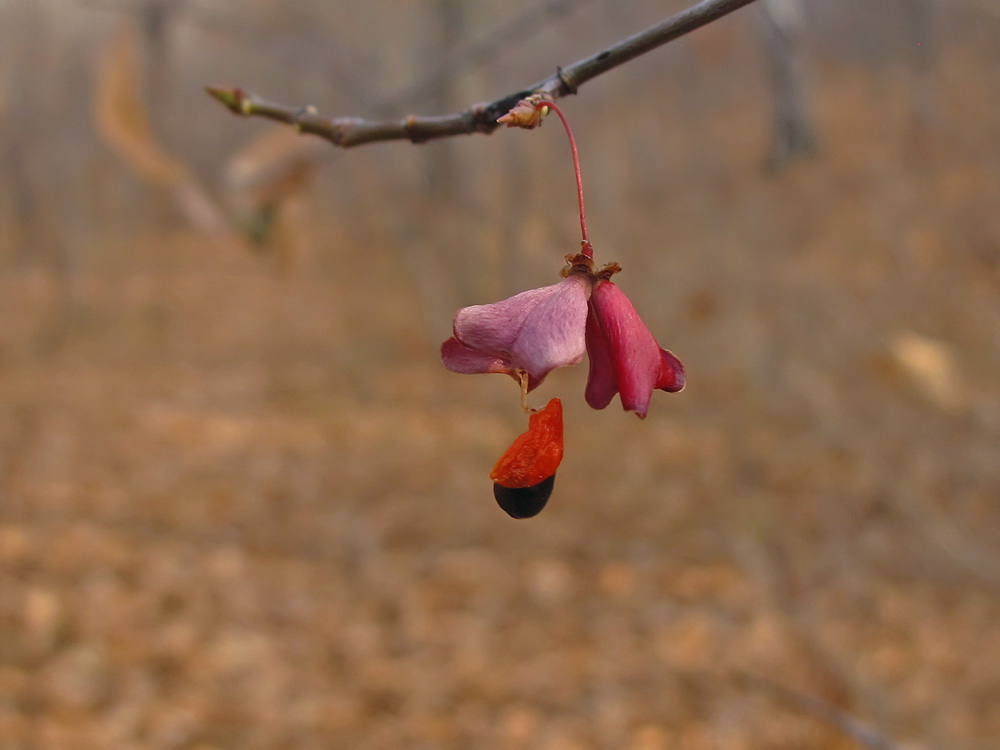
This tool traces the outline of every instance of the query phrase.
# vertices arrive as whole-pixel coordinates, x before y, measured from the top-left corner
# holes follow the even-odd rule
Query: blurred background
[[[449,374],[437,359],[455,310],[554,282],[579,236],[569,150],[558,124],[418,145],[389,143],[342,151],[268,121],[235,118],[203,93],[204,84],[241,86],[266,98],[340,117],[446,113],[513,92],[684,7],[687,2],[585,0],[336,2],[309,0],[9,0],[0,3],[0,746],[6,750],[81,748],[449,748],[802,750],[864,747],[959,750],[1000,747],[1000,5],[990,0],[777,0],[753,5],[592,81],[562,104],[578,135],[596,258],[623,264],[620,282],[658,338],[686,363],[689,387],[679,395],[656,394],[648,420],[583,404],[586,365],[553,373],[531,401],[563,398],[567,454],[550,504],[535,520],[514,522],[495,506],[487,473],[524,423],[512,380]]]

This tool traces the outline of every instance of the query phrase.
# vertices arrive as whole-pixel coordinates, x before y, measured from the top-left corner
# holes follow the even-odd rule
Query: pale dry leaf
[[[924,395],[941,408],[950,411],[960,409],[964,401],[962,391],[961,380],[952,350],[946,343],[907,330],[895,338],[890,347],[893,359],[909,377],[913,383]]]

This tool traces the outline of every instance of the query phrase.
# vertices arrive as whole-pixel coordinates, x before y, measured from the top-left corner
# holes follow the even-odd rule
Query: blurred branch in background
[[[229,222],[184,163],[167,152],[154,131],[147,110],[148,104],[143,100],[140,73],[142,69],[136,27],[130,23],[121,27],[104,55],[99,68],[93,105],[93,116],[97,130],[108,146],[115,151],[148,182],[167,188],[171,193],[181,213],[192,226],[209,234],[226,236],[232,234]],[[147,25],[143,31],[152,31]]]
[[[312,107],[292,108],[264,100],[239,88],[207,87],[209,93],[234,113],[243,116],[258,116],[292,125],[300,132],[318,135],[341,147],[349,147],[377,141],[409,140],[415,143],[463,134],[490,133],[498,127],[496,120],[527,95],[540,94],[556,99],[576,92],[579,86],[614,68],[749,4],[755,0],[705,0],[690,8],[567,67],[558,69],[557,74],[531,86],[488,103],[474,106],[462,112],[439,116],[421,117],[411,115],[400,120],[370,121],[358,118],[325,118]]]
[[[295,69],[299,77],[335,78],[339,89],[363,107],[378,107],[378,102],[369,92],[369,87],[353,72],[349,53],[337,38],[326,35],[319,29],[304,25],[292,31],[264,26],[254,22],[237,8],[205,7],[199,3],[186,0],[145,0],[137,5],[133,0],[82,0],[87,6],[119,14],[138,15],[142,24],[147,25],[159,19],[161,31],[165,32],[165,25],[182,23],[225,39],[239,38],[246,46],[272,50],[288,47],[307,54],[276,60],[283,65]]]
[[[995,0],[967,0],[970,4],[975,6],[980,10],[985,13],[992,16],[997,19],[1000,19],[1000,4],[996,3]]]
[[[737,676],[738,680],[748,686],[766,691],[786,704],[828,723],[862,747],[872,750],[911,750],[910,747],[897,743],[880,730],[819,696],[792,688],[768,678],[744,673]]]
[[[425,75],[423,79],[380,102],[374,108],[375,114],[388,116],[399,104],[415,102],[437,94],[467,68],[487,64],[500,55],[507,46],[517,44],[550,20],[560,17],[589,0],[548,0],[527,10],[485,38],[457,48],[443,59]]]

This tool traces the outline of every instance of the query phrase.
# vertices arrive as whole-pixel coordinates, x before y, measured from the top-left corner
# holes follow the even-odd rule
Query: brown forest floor
[[[512,522],[494,506],[486,476],[495,458],[521,427],[511,383],[447,374],[415,316],[416,294],[399,280],[344,276],[321,263],[281,279],[254,257],[220,257],[202,240],[183,235],[146,239],[158,264],[79,271],[68,282],[36,265],[16,265],[0,281],[4,322],[0,358],[0,748],[95,748],[450,748],[803,750],[859,747],[822,713],[831,707],[913,748],[982,749],[1000,747],[1000,210],[996,123],[956,140],[898,117],[874,122],[866,114],[894,88],[870,89],[846,73],[828,78],[819,102],[823,153],[766,179],[744,143],[714,158],[733,174],[716,174],[707,206],[694,176],[672,210],[684,216],[669,270],[672,302],[653,326],[689,367],[690,388],[678,396],[657,395],[648,420],[582,407],[583,369],[553,375],[541,398],[559,394],[566,402],[568,451],[551,505],[533,521]],[[984,102],[957,96],[943,108],[968,123],[987,116]],[[637,284],[640,310],[657,305],[637,270],[620,282]],[[742,127],[735,110],[716,127]]]

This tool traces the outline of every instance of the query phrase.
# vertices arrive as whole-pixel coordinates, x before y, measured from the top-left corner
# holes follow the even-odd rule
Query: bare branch
[[[408,116],[400,120],[369,121],[357,118],[325,118],[312,107],[292,108],[264,100],[239,88],[206,87],[206,91],[236,115],[262,117],[293,125],[300,132],[321,136],[337,146],[348,147],[385,140],[409,140],[414,143],[463,134],[490,133],[498,127],[497,120],[521,99],[535,93],[556,99],[576,92],[579,86],[612,69],[715,20],[750,3],[755,0],[702,0],[698,4],[584,59],[558,70],[557,74],[522,90],[485,104],[476,105],[462,112],[438,116]]]

